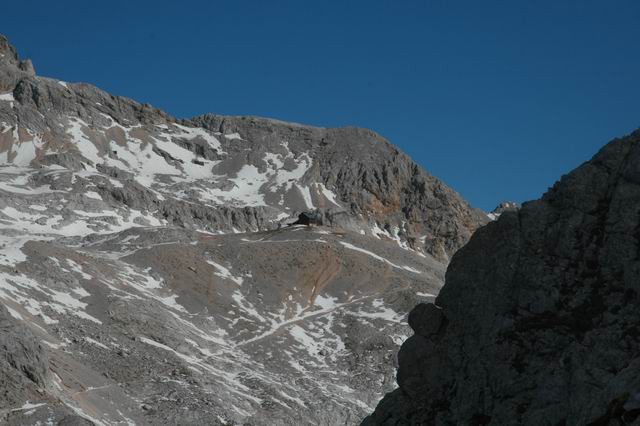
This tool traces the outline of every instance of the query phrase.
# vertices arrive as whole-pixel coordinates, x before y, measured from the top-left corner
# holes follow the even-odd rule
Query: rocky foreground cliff
[[[119,425],[171,424],[190,425],[329,425],[358,423],[394,385],[394,354],[409,332],[405,317],[415,304],[433,299],[443,283],[446,262],[488,218],[376,133],[358,128],[326,129],[260,118],[207,115],[184,120],[126,98],[113,96],[92,86],[39,77],[30,61],[20,60],[14,48],[0,36],[0,423],[13,425],[74,424]]]
[[[467,245],[454,256],[446,274],[446,284],[433,304],[420,304],[410,313],[409,322],[415,334],[404,343],[399,353],[398,389],[385,397],[363,425],[611,425],[640,424],[640,131],[610,142],[591,160],[564,177],[539,200],[524,204],[520,210],[503,212],[497,221],[478,230]]]

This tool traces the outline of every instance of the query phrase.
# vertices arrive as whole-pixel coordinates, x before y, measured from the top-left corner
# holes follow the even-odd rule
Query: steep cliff
[[[434,304],[420,304],[410,313],[409,322],[415,333],[403,345],[399,353],[398,389],[385,397],[371,416],[364,421],[364,425],[487,425],[523,424],[528,425],[607,425],[638,424],[640,409],[640,131],[610,142],[591,160],[564,177],[539,200],[524,204],[520,210],[503,212],[498,220],[478,230],[467,245],[454,256],[446,274],[446,283]]]

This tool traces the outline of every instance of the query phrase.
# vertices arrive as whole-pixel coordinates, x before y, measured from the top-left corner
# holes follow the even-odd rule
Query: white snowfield
[[[409,266],[403,265],[398,265],[392,262],[387,259],[372,252],[356,246],[352,244],[345,242],[340,242],[343,246],[350,250],[358,251],[359,252],[364,253],[369,256],[377,260],[385,263],[395,268],[402,269],[416,274],[420,274],[422,272],[418,270]]]

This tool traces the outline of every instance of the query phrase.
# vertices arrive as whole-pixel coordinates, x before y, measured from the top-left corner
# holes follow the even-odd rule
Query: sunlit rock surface
[[[4,38],[0,38],[0,305],[0,422],[14,425],[247,424],[280,425],[356,424],[374,408],[381,395],[394,388],[394,359],[400,343],[410,334],[405,315],[418,302],[432,300],[442,285],[445,266],[451,256],[487,218],[377,134],[360,128],[324,129],[258,118],[208,115],[180,121],[152,107],[110,95],[92,86],[39,77],[30,62],[22,61]],[[291,226],[304,211],[317,218],[312,226]]]

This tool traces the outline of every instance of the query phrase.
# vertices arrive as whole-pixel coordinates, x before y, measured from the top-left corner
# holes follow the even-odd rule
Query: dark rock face
[[[19,401],[26,399],[34,395],[37,389],[45,386],[48,373],[48,357],[45,349],[28,328],[11,316],[8,310],[4,305],[0,304],[0,410],[7,408]]]
[[[58,426],[92,426],[95,424],[94,423],[82,417],[73,415],[69,415],[61,420],[62,421],[58,422]]]
[[[519,211],[505,211],[498,220],[477,231],[468,244],[455,255],[447,271],[446,284],[436,300],[437,308],[420,305],[410,314],[410,324],[416,333],[404,343],[399,354],[398,389],[385,397],[363,425],[449,424],[604,425],[638,424],[640,413],[640,309],[640,131],[609,143],[594,158],[563,178],[540,200],[524,204]]]
[[[292,225],[323,225],[323,220],[322,215],[320,211],[316,210],[317,211],[312,211],[304,212],[300,213],[297,220]]]

